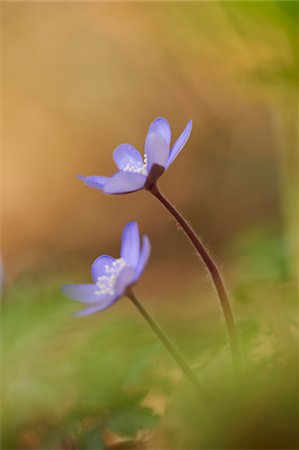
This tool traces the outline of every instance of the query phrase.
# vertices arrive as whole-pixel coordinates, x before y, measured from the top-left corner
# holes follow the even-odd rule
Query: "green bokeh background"
[[[2,2],[3,198],[3,256],[4,268],[2,305],[2,449],[197,448],[296,448],[298,413],[297,367],[298,311],[298,239],[297,154],[298,120],[298,3],[289,1],[233,2]],[[108,175],[114,171],[111,150],[124,141],[142,149],[148,124],[159,114],[169,119],[175,139],[192,116],[194,130],[184,151],[161,180],[160,187],[191,222],[218,261],[230,291],[244,355],[244,376],[237,386],[233,383],[229,350],[218,301],[206,273],[189,244],[157,201],[145,192],[111,198],[84,186],[75,179],[75,173]],[[183,353],[212,397],[209,407],[199,400],[147,325],[126,299],[101,314],[79,320],[71,315],[81,306],[63,298],[59,290],[65,282],[89,282],[90,263],[102,252],[118,256],[119,234],[126,221],[137,219],[143,232],[149,234],[154,248],[148,268],[135,291]]]

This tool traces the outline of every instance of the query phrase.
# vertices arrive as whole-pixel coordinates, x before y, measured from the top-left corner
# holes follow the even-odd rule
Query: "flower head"
[[[122,234],[120,258],[116,259],[110,256],[104,255],[97,258],[93,263],[91,268],[91,272],[93,283],[89,284],[68,284],[63,287],[62,292],[67,296],[72,299],[89,305],[85,310],[76,313],[77,316],[82,316],[92,314],[105,309],[112,305],[122,296],[126,293],[127,289],[138,281],[144,270],[150,254],[150,241],[146,235],[142,235],[142,246],[140,246],[140,237],[137,222],[129,222],[124,228]]]
[[[96,176],[78,176],[85,184],[91,187],[99,189],[108,194],[123,194],[147,188],[155,182],[170,165],[175,159],[183,148],[189,138],[192,128],[192,120],[189,121],[181,134],[174,144],[170,148],[171,138],[171,129],[169,123],[165,118],[160,117],[155,119],[149,127],[145,142],[145,153],[143,158],[136,148],[129,144],[121,144],[113,151],[113,157],[119,171],[110,177]]]

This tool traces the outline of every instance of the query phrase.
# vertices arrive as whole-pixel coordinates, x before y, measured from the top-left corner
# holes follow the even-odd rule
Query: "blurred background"
[[[121,143],[131,143],[142,152],[148,126],[157,115],[168,118],[175,140],[191,117],[194,129],[185,149],[160,181],[160,188],[188,218],[219,263],[233,297],[234,308],[248,365],[267,360],[281,363],[285,374],[297,372],[295,346],[297,302],[296,274],[298,267],[297,127],[298,123],[298,3],[290,1],[229,2],[8,2],[2,3],[2,69],[3,212],[2,217],[3,296],[4,438],[4,448],[106,448],[126,438],[135,439],[144,428],[141,441],[154,448],[220,448],[225,434],[227,448],[275,448],[273,442],[292,449],[293,428],[273,433],[277,425],[269,425],[269,440],[262,444],[250,428],[237,436],[229,427],[215,440],[214,417],[206,426],[206,435],[188,434],[188,425],[179,419],[190,399],[187,394],[168,410],[165,405],[181,375],[126,299],[109,311],[79,321],[70,315],[79,306],[62,297],[59,287],[68,282],[90,282],[89,266],[100,253],[118,256],[121,229],[134,218],[151,238],[153,250],[148,268],[136,291],[194,365],[209,367],[198,373],[209,382],[214,369],[229,371],[229,353],[218,302],[207,275],[190,246],[162,206],[144,190],[127,196],[107,196],[82,184],[74,175],[111,175],[115,170],[111,151]],[[284,409],[278,401],[283,415],[294,417],[290,404]],[[177,423],[184,424],[186,432],[176,436]],[[147,429],[158,426],[149,438]],[[130,441],[129,448],[141,443]]]

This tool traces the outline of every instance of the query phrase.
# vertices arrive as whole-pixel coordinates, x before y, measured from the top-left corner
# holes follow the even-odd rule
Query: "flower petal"
[[[122,233],[121,246],[121,251],[120,253],[122,258],[126,261],[127,265],[136,268],[139,260],[140,250],[140,238],[139,234],[138,225],[136,221],[132,221],[127,224],[124,228]]]
[[[112,257],[107,255],[102,255],[96,259],[93,263],[91,267],[91,272],[93,280],[96,283],[99,277],[103,275],[105,275],[105,266],[109,266],[110,267],[115,260],[116,259]]]
[[[108,295],[102,295],[96,294],[97,288],[95,284],[68,284],[63,286],[62,293],[73,300],[78,301],[85,303],[97,303],[100,301],[108,299]]]
[[[154,132],[147,133],[145,144],[145,152],[147,156],[147,169],[148,173],[149,173],[153,164],[157,164],[161,166],[165,167],[169,156],[169,145],[165,139],[161,135]]]
[[[104,185],[109,179],[108,177],[98,176],[85,176],[77,175],[77,179],[78,178],[84,182],[87,186],[98,189],[102,190]]]
[[[118,172],[108,179],[108,180],[105,184],[102,190],[106,193],[113,194],[122,194],[139,190],[143,188],[146,180],[146,177],[140,174],[123,172]]]
[[[134,275],[135,271],[133,267],[128,267],[127,265],[120,273],[117,280],[115,288],[116,290],[116,297],[118,298],[125,294],[126,289],[134,282]]]
[[[139,163],[143,164],[143,159],[141,155],[136,148],[129,144],[121,144],[114,150],[113,155],[114,160],[120,170],[123,170],[127,165],[128,164],[132,165],[137,168]]]
[[[151,250],[151,246],[150,241],[147,235],[143,235],[142,240],[142,250],[141,248],[140,256],[136,271],[135,272],[134,281],[138,280],[142,274],[148,261],[150,254]]]
[[[111,306],[115,303],[117,299],[113,298],[114,299],[110,298],[109,300],[106,300],[93,306],[87,308],[83,310],[79,311],[74,314],[74,316],[79,317],[90,315],[103,310],[106,309]]]
[[[148,130],[148,134],[152,133],[153,132],[162,136],[169,146],[170,146],[171,138],[171,129],[169,123],[166,119],[162,117],[157,117],[151,124]]]
[[[167,169],[170,165],[178,155],[185,145],[187,141],[188,140],[192,130],[192,118],[187,124],[185,128],[177,140],[172,147],[169,156],[166,167]]]

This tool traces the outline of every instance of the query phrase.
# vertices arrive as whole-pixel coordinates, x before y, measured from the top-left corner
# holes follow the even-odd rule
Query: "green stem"
[[[189,380],[204,399],[207,397],[205,392],[202,386],[194,372],[178,350],[171,342],[167,336],[161,328],[157,323],[146,310],[143,306],[138,300],[132,291],[133,290],[128,290],[126,295],[132,302],[145,319],[155,333],[168,351],[175,360],[181,369],[184,374]]]

